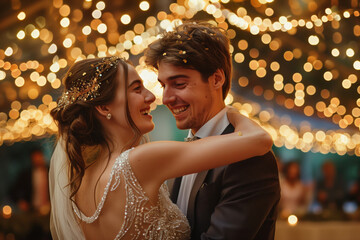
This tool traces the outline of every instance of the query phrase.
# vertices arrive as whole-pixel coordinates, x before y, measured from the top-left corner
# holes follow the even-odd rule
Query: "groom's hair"
[[[224,29],[215,26],[206,22],[187,22],[178,26],[172,31],[163,33],[162,37],[150,44],[145,53],[145,63],[157,69],[161,61],[185,68],[192,69],[199,71],[204,81],[207,81],[208,77],[215,73],[216,69],[223,69],[225,76],[225,81],[222,88],[223,100],[227,95],[230,88],[232,73],[232,63],[229,48],[229,40]]]

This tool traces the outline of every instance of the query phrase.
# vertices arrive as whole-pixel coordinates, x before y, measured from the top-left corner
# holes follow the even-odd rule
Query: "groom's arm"
[[[249,239],[258,239],[265,240],[274,238],[275,225],[277,214],[277,206],[280,196],[280,189],[278,179],[278,172],[274,155],[270,152],[263,156],[253,158],[227,166],[222,179],[222,187],[220,200],[211,216],[210,226],[207,231],[201,234],[201,239],[225,239],[230,240],[241,239],[245,240]]]

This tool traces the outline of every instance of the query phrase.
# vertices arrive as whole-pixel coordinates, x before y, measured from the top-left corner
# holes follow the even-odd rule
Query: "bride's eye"
[[[141,86],[140,85],[136,87],[134,89],[135,92],[141,92]]]

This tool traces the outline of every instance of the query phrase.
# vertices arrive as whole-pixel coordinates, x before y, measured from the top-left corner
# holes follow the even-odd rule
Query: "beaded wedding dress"
[[[154,240],[167,239],[177,239],[181,240],[190,239],[190,228],[186,218],[175,204],[172,203],[169,197],[169,193],[164,183],[159,190],[158,201],[156,204],[152,204],[142,189],[131,168],[128,157],[130,149],[122,153],[115,161],[101,200],[95,212],[92,216],[86,216],[79,210],[77,206],[68,199],[69,190],[66,186],[62,175],[61,180],[55,181],[63,174],[65,169],[66,159],[60,165],[54,160],[60,160],[53,157],[56,154],[64,154],[59,152],[59,142],[53,154],[50,170],[51,189],[50,194],[52,206],[51,219],[51,228],[53,239],[83,239],[85,238],[80,226],[79,222],[91,223],[97,220],[101,215],[103,207],[108,195],[120,187],[125,187],[126,198],[124,218],[117,234],[113,239],[150,239]]]

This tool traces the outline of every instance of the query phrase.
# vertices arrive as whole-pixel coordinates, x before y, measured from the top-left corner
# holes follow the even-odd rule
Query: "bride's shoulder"
[[[116,158],[114,165],[114,167],[116,167],[123,162],[128,162],[129,158],[129,154],[134,148],[135,147],[128,149],[120,153]]]

